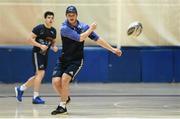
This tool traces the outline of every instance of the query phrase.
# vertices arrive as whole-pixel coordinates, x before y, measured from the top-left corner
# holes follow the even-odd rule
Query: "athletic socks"
[[[59,106],[63,107],[65,110],[66,106],[66,102],[60,102]]]
[[[26,85],[24,84],[20,86],[20,90],[23,91],[27,89]]]
[[[33,97],[34,99],[39,96],[39,92],[34,92],[34,96]]]
[[[27,88],[28,87],[24,84],[20,86],[20,91],[25,91]],[[39,92],[34,92],[33,99],[34,99],[39,96]]]

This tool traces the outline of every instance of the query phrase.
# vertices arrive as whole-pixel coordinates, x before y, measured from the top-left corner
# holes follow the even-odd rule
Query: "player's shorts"
[[[65,73],[72,77],[71,81],[72,80],[73,80],[76,75],[80,70],[83,64],[83,60],[76,60],[78,61],[64,62],[58,61],[55,67],[53,72],[53,76],[51,77],[62,77],[63,73]]]
[[[39,70],[45,70],[47,68],[48,56],[49,55],[43,55],[39,53],[35,52],[33,52],[32,57],[32,61],[34,66],[34,70],[35,72]]]

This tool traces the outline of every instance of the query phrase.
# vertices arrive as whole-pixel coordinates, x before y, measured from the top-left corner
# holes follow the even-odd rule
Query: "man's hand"
[[[56,52],[58,51],[58,47],[57,46],[53,46],[52,49],[55,53]]]
[[[117,48],[114,48],[113,51],[113,53],[117,55],[117,56],[121,56],[122,55],[122,51]]]
[[[49,48],[45,45],[40,45],[40,47],[42,51],[45,51]]]
[[[90,29],[93,31],[96,29],[97,25],[94,21],[90,26]]]
[[[85,39],[96,29],[97,25],[94,21],[89,27],[89,29],[84,32],[80,34],[80,40],[78,41],[83,42],[84,42]]]

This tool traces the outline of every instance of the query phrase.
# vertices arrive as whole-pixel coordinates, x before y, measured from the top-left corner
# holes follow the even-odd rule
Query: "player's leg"
[[[34,80],[34,90],[35,92],[39,92],[41,84],[41,82],[44,77],[45,71],[43,70],[38,70]]]
[[[15,92],[17,101],[21,101],[20,102],[22,101],[22,97],[25,90],[35,84],[34,83],[35,76],[30,77],[24,84],[20,85],[22,86],[15,87]],[[32,56],[32,62],[34,67],[34,71],[36,72],[37,66],[36,64],[38,64],[37,61],[37,53],[33,53]]]
[[[44,70],[38,70],[36,75],[28,79],[28,81],[24,83],[24,84],[19,87],[15,87],[16,97],[18,101],[22,101],[22,97],[25,90],[30,87],[34,85],[34,94],[33,99],[36,99],[38,97],[39,99],[39,92],[41,84],[41,82],[44,76],[45,72]],[[36,101],[34,102],[33,100],[34,105],[35,104],[39,102],[43,104],[45,102],[43,101],[40,99],[37,100],[41,100],[41,101],[36,102]]]
[[[55,91],[59,96],[60,99],[61,95],[62,85],[61,81],[62,71],[63,73],[64,69],[59,61],[56,63],[56,65],[53,70],[52,79],[52,84],[53,88]]]
[[[62,96],[63,94],[64,96],[63,89],[63,84],[64,86],[63,82],[64,78],[64,74],[63,74],[67,68],[67,65],[66,64],[62,65],[62,63],[58,62],[55,67],[53,72],[53,76],[52,83],[54,89],[57,93],[59,95],[59,99],[61,100]],[[57,108],[56,110],[52,111],[51,115],[52,113],[52,115],[61,114],[66,114],[67,112],[67,108],[66,110],[65,106],[64,107],[64,108],[61,106],[62,104],[62,101],[60,101],[61,102],[60,103]],[[63,104],[64,105],[66,105],[70,100],[69,93],[67,95],[68,99],[66,98],[65,97],[64,102],[66,104]],[[63,81],[62,79],[63,76]]]
[[[22,101],[22,97],[25,90],[33,85],[34,83],[35,76],[30,77],[24,84],[20,85],[22,86],[15,87],[15,92],[17,101],[21,101],[20,102]]]
[[[83,60],[79,60],[81,61],[74,61],[69,64],[63,74],[61,80],[62,85],[61,96],[61,104],[59,104],[63,106],[61,107],[65,107],[66,105],[66,104],[65,102],[70,99],[69,98],[68,96],[71,94],[69,94],[70,90],[69,92],[70,88],[70,83],[73,79],[74,81],[74,78],[80,70],[82,66],[83,62]]]
[[[60,94],[61,92],[61,101],[56,110],[55,110],[51,113],[52,115],[61,114],[65,114],[67,113],[66,104],[68,103],[66,103],[69,97],[69,91],[70,83],[71,81],[74,77],[79,71],[82,66],[82,62],[80,61],[76,62],[72,62],[70,65],[69,64],[66,68],[62,76],[61,77],[61,90]]]
[[[47,55],[43,55],[39,53],[34,53],[34,63],[36,68],[34,69],[36,69],[36,73],[34,81],[34,91],[32,103],[35,104],[43,104],[46,102],[40,98],[39,93],[42,80],[43,79],[45,74],[45,70],[47,66],[47,59],[48,59]]]
[[[70,82],[72,77],[65,73],[63,73],[62,78],[53,78],[53,82],[52,80],[53,86],[55,90],[59,95],[60,99],[61,100],[59,105],[58,106],[56,110],[55,110],[51,113],[52,115],[61,114],[67,114],[67,111],[66,106],[68,98],[70,99],[69,96],[69,82]]]
[[[38,70],[36,74],[36,76],[34,80],[34,92],[38,92],[39,93],[42,80],[44,77],[45,71],[43,70]],[[34,99],[35,98],[40,95],[34,95]]]
[[[59,77],[53,77],[52,82],[53,88],[58,95],[61,100],[60,96],[61,98],[62,87],[61,78]]]
[[[65,108],[66,102],[68,99],[69,94],[69,90],[70,82],[72,78],[69,74],[63,73],[61,81],[62,85],[61,92],[61,101],[63,108],[64,106]]]
[[[61,77],[54,77],[52,80],[52,82],[53,88],[58,95],[59,95],[59,99],[61,100],[62,84],[62,82]],[[67,101],[66,99],[66,104],[70,104],[69,103],[71,100],[69,95]]]
[[[26,89],[33,86],[34,84],[34,82],[35,76],[30,77],[22,86],[24,85],[24,86]],[[23,89],[22,88],[22,90],[23,90]]]
[[[52,84],[55,91],[59,96],[60,100],[61,100],[62,85],[62,80],[61,79],[62,75],[66,68],[66,65],[62,65],[62,63],[58,61],[55,67],[54,68],[53,73]],[[68,95],[68,100],[66,100],[66,103],[69,103],[70,102],[70,98]]]

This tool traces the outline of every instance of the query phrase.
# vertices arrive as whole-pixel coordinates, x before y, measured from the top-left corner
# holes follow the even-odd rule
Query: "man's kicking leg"
[[[68,100],[70,100],[69,95],[69,85],[71,80],[71,76],[67,75],[69,74],[64,73],[62,76],[62,78],[53,78],[53,86],[55,90],[59,95],[60,96],[62,97],[60,99],[61,101],[56,110],[52,111],[51,115],[52,113],[52,115],[61,114],[67,114],[66,103],[67,105]]]

